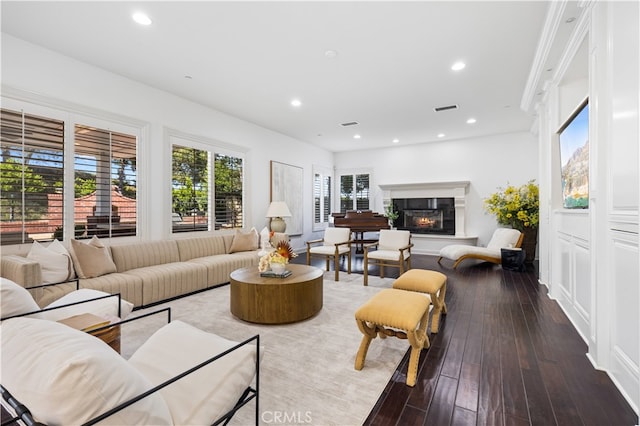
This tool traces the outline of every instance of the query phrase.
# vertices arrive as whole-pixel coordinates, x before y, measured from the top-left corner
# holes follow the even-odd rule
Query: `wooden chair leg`
[[[334,263],[335,281],[339,281],[339,263],[340,257],[337,253],[335,256],[334,254]]]

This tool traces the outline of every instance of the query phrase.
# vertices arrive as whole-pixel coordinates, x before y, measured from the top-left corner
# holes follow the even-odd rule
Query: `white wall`
[[[540,141],[541,217],[548,218],[541,222],[540,246],[546,248],[540,257],[541,281],[548,285],[551,296],[555,298],[588,344],[588,355],[595,367],[605,370],[637,412],[640,405],[640,257],[638,233],[639,226],[640,158],[638,143],[640,136],[639,106],[640,100],[640,5],[636,2],[593,2],[584,4],[586,9],[565,49],[559,64],[554,69],[570,69],[576,47],[587,41],[588,63],[583,64],[588,74],[588,82],[568,80],[561,72],[547,85],[543,101],[539,107]],[[571,102],[577,104],[587,93],[589,97],[590,186],[589,209],[585,211],[570,211],[560,208],[558,167],[556,130],[571,111]]]
[[[147,170],[140,170],[139,192],[154,195],[139,198],[147,203],[139,208],[147,223],[142,229],[142,239],[157,239],[170,237],[171,207],[170,184],[170,148],[164,130],[168,128],[240,147],[247,151],[246,174],[246,227],[255,226],[259,230],[267,223],[264,217],[270,200],[270,159],[304,168],[304,235],[292,239],[294,248],[302,248],[306,240],[311,239],[312,195],[312,164],[332,167],[333,159],[330,152],[139,83],[64,56],[2,33],[2,83],[3,97],[13,92],[18,97],[35,98],[91,112],[97,111],[132,118],[148,124],[148,137],[140,141],[140,150],[148,154]]]
[[[509,184],[520,185],[538,177],[538,147],[536,138],[529,133],[512,133],[473,139],[444,141],[405,146],[393,146],[383,149],[336,153],[335,157],[336,178],[342,169],[367,168],[372,169],[372,210],[383,212],[383,200],[378,185],[454,181],[470,181],[465,219],[467,235],[479,237],[478,245],[486,245],[497,225],[494,216],[485,213],[482,201],[498,189]]]

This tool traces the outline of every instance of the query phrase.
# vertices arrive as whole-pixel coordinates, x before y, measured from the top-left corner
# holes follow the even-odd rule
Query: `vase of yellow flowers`
[[[524,235],[522,246],[526,253],[526,261],[530,262],[534,261],[537,242],[537,233],[539,221],[539,188],[533,179],[521,186],[514,186],[510,185],[505,188],[501,188],[484,201],[485,210],[495,216],[498,223],[521,231]]]
[[[265,272],[270,269],[275,273],[280,274],[284,273],[286,266],[292,258],[297,257],[297,255],[292,249],[288,242],[284,241],[280,241],[277,245],[274,251],[269,252],[260,258],[259,265],[259,272]]]

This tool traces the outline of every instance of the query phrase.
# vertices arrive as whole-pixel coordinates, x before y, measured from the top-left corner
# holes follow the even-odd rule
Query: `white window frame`
[[[333,173],[333,169],[324,166],[314,165],[312,167],[313,172],[312,179],[312,231],[323,231],[328,227],[331,221],[331,214],[333,209],[335,194],[334,188],[335,188]],[[324,179],[328,177],[331,181],[330,186],[331,193],[329,203],[329,212],[327,217],[325,217],[325,209],[324,198],[322,195],[322,189],[324,185]],[[321,182],[320,191],[321,189],[320,198],[320,216],[317,218],[315,207],[316,190],[315,183],[316,176],[320,176]]]

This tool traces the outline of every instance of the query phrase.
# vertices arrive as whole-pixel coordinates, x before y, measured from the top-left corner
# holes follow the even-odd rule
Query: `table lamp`
[[[288,207],[284,201],[272,201],[269,207],[267,212],[266,217],[271,218],[270,223],[270,227],[271,231],[281,233],[285,232],[286,228],[286,224],[282,217],[292,217],[291,213]]]

